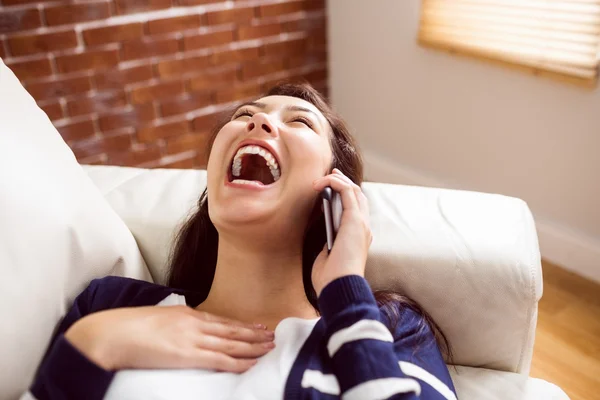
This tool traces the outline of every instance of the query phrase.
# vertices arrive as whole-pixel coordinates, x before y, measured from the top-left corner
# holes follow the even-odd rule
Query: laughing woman
[[[433,320],[413,301],[394,292],[373,292],[363,275],[371,240],[368,202],[361,190],[362,162],[356,146],[345,125],[311,86],[286,84],[274,87],[266,96],[239,107],[213,132],[207,169],[207,188],[198,200],[198,208],[178,233],[172,255],[167,287],[114,276],[93,281],[78,297],[59,327],[25,399],[333,399],[456,399],[455,391],[443,357],[449,353],[447,341]],[[341,194],[343,209],[341,224],[331,253],[327,253],[324,220],[318,194],[328,185]]]

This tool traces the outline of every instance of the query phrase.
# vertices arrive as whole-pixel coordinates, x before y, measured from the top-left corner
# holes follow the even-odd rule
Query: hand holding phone
[[[323,208],[325,219],[328,254],[331,251],[335,238],[340,226],[342,211],[343,211],[341,199],[339,193],[335,192],[330,186],[326,186],[321,193],[323,204]]]
[[[370,227],[368,200],[360,187],[338,169],[334,168],[331,173],[314,181],[313,186],[316,193],[322,196],[326,223],[327,242],[313,263],[311,275],[312,284],[318,296],[329,283],[341,277],[352,275],[364,276],[368,253],[373,237]]]

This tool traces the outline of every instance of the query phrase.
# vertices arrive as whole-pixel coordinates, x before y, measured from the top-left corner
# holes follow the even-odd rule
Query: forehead
[[[267,111],[274,111],[285,108],[291,106],[301,107],[309,110],[316,114],[323,122],[325,119],[320,110],[311,103],[302,99],[295,97],[289,96],[275,95],[273,96],[267,96],[257,100],[258,103],[262,103],[267,105]]]

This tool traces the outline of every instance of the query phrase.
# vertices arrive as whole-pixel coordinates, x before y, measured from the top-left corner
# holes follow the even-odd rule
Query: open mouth
[[[262,147],[254,145],[241,146],[238,150],[233,158],[228,175],[229,182],[244,184],[259,184],[265,186],[273,184],[280,178],[281,174],[278,162],[272,153],[268,150]]]

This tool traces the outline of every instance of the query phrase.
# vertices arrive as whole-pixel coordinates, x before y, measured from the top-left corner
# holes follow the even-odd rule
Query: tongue
[[[263,157],[253,154],[248,154],[242,158],[242,164],[239,179],[242,179],[252,181],[257,181],[265,185],[273,183],[274,181],[272,174]]]

